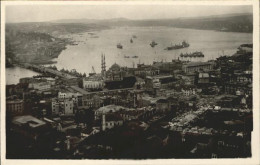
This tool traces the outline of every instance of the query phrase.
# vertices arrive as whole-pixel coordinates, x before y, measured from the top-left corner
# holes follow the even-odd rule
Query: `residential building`
[[[209,73],[205,73],[201,72],[203,73],[199,73],[198,82],[200,84],[208,84],[210,81],[210,77]]]
[[[140,118],[139,117],[144,113],[144,110],[129,110],[125,111],[120,111],[117,113],[121,116],[124,121],[136,120]]]
[[[7,113],[9,113],[13,115],[19,115],[24,113],[24,101],[19,99],[17,100],[7,100],[6,103],[6,109]]]
[[[56,98],[52,100],[52,114],[74,114],[74,103],[72,99],[56,99]]]
[[[159,99],[158,101],[157,99],[156,106],[156,110],[160,112],[164,112],[162,113],[167,112],[168,112],[172,109],[171,108],[169,101],[166,99]]]
[[[158,67],[149,65],[139,64],[138,63],[137,68],[134,69],[134,75],[139,77],[144,78],[147,76],[152,76],[159,75],[160,71]]]
[[[58,95],[58,99],[72,99],[75,106],[78,106],[79,102],[80,102],[81,98],[83,95],[79,93],[66,92],[62,93],[64,92],[59,92]]]
[[[183,92],[185,96],[195,95],[197,92],[196,87],[192,85],[188,85],[190,86],[186,86],[182,87],[182,92]]]
[[[52,114],[59,114],[60,110],[60,103],[58,99],[53,99],[52,102]]]
[[[161,85],[161,83],[159,79],[160,78],[155,77],[147,76],[145,80],[145,85],[147,89],[159,89]]]
[[[116,114],[103,114],[102,117],[102,131],[106,131],[104,130],[109,129],[116,127],[124,125],[123,124],[123,120],[121,116]]]
[[[99,95],[94,93],[89,93],[91,94],[83,95],[82,100],[82,105],[83,107],[92,108],[96,109],[102,106],[103,104],[103,100]]]
[[[106,105],[108,106],[101,107],[95,111],[95,119],[99,119],[101,116],[101,115],[110,113],[114,113],[115,112],[127,110],[127,108],[121,106],[113,105]]]

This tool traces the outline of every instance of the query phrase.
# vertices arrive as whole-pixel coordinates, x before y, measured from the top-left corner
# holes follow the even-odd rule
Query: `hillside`
[[[67,40],[53,37],[48,34],[44,33],[32,32],[24,33],[26,32],[12,32],[13,33],[9,32],[6,34],[6,58],[7,66],[11,65],[13,63],[19,62],[40,63],[50,63],[51,60],[59,55],[61,51],[65,49],[68,42]]]
[[[10,66],[14,63],[24,62],[41,64],[52,63],[52,59],[58,57],[62,50],[66,49],[66,45],[70,44],[73,42],[60,36],[62,35],[76,33],[80,33],[89,31],[93,31],[104,29],[109,27],[105,26],[92,24],[66,23],[15,23],[13,24],[6,24],[6,67]]]
[[[76,23],[89,24],[93,23],[101,25],[112,26],[143,26],[141,27],[148,26],[164,26],[182,28],[198,29],[209,30],[225,31],[234,32],[247,32],[251,33],[253,29],[253,18],[252,14],[248,13],[244,13],[246,14],[236,14],[218,15],[202,17],[183,18],[167,19],[157,19],[135,20],[131,20],[123,18],[111,19],[104,20],[82,19],[73,19],[57,20],[54,22],[61,23]]]
[[[252,32],[253,28],[253,19],[252,15],[241,15],[237,16],[221,17],[219,16],[203,18],[186,18],[174,19],[160,20],[156,20],[136,21],[136,23],[140,26],[156,26],[154,25],[168,26],[180,28],[189,28],[194,29],[213,30],[221,31],[238,32]]]
[[[6,29],[9,31],[16,31],[28,33],[29,32],[33,32],[46,33],[56,37],[59,37],[60,35],[76,33],[79,33],[96,30],[101,30],[106,29],[109,27],[105,25],[91,24],[93,23],[88,24],[78,23],[57,23],[43,22],[37,23],[39,22],[30,22],[28,23],[7,23],[6,25]]]

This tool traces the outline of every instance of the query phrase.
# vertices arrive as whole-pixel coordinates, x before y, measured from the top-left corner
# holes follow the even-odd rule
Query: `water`
[[[38,75],[40,75],[40,73],[35,72],[24,68],[18,67],[13,67],[9,68],[6,68],[6,84],[8,85],[12,84],[16,84],[19,83],[19,79],[21,78],[30,77]]]
[[[93,65],[96,72],[100,74],[101,68],[101,53],[104,53],[106,57],[106,62],[107,70],[112,64],[116,63],[122,66],[135,67],[139,63],[151,64],[154,61],[170,61],[179,57],[180,53],[199,51],[203,52],[205,56],[203,59],[199,58],[197,60],[205,61],[214,59],[223,54],[230,55],[234,54],[236,51],[238,46],[245,43],[252,43],[252,34],[246,33],[219,32],[215,31],[203,30],[185,29],[165,27],[117,27],[111,29],[94,32],[94,35],[90,35],[89,33],[70,35],[73,39],[79,43],[78,45],[67,46],[67,49],[63,51],[58,58],[53,60],[58,62],[55,64],[58,69],[76,69],[78,72],[87,74],[91,72]],[[16,68],[7,68],[6,73],[7,84],[19,83],[19,78],[26,77],[30,77],[39,74],[35,72],[21,68],[14,67]],[[184,39],[190,43],[190,47],[182,49],[169,51],[164,49],[172,44],[181,43]],[[150,44],[153,40],[159,44],[153,48],[151,48]],[[123,44],[123,49],[119,49],[115,46],[119,43]],[[133,43],[129,43],[132,35],[136,35],[138,37],[133,39]],[[135,55],[139,58],[130,58]],[[129,58],[124,58],[124,55],[131,57]],[[93,38],[93,36],[98,36],[98,38]]]
[[[116,63],[122,66],[135,67],[139,63],[151,64],[154,61],[170,61],[179,57],[180,53],[199,51],[203,52],[205,56],[204,58],[197,58],[197,60],[205,61],[214,59],[224,54],[231,55],[235,53],[238,46],[244,43],[252,43],[252,34],[244,33],[221,32],[205,30],[182,29],[178,28],[160,27],[118,27],[107,30],[103,30],[98,32],[94,32],[98,38],[91,38],[90,34],[86,33],[79,35],[71,35],[72,38],[79,43],[78,45],[68,46],[66,50],[63,51],[57,59],[53,59],[58,62],[56,65],[58,69],[75,69],[79,72],[89,74],[93,65],[96,72],[101,72],[101,53],[104,53],[106,57],[106,62],[107,70],[112,64]],[[182,49],[169,51],[164,49],[172,44],[181,43],[184,39],[190,43],[190,47]],[[158,45],[153,48],[149,45],[153,39]],[[117,43],[121,43],[123,45],[123,49],[119,49],[116,47]],[[132,35],[136,35],[138,37],[133,39],[133,43],[129,43]],[[139,58],[130,58],[135,55]],[[131,57],[129,58],[124,58],[124,55]]]

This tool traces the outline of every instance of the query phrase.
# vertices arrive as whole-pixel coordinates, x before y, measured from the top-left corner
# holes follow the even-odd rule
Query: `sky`
[[[252,6],[191,6],[161,5],[76,5],[38,5],[19,5],[15,6],[6,6],[6,22],[41,22],[57,20],[62,19],[105,19],[116,18],[139,19],[153,19],[170,18],[191,17],[195,17],[215,15],[229,14],[236,13],[252,13]]]

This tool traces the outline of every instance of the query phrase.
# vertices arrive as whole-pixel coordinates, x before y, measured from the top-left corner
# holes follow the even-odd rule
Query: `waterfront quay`
[[[116,159],[127,158],[143,159],[150,158],[228,158],[251,157],[251,133],[253,128],[252,113],[252,45],[248,44],[238,45],[238,51],[230,56],[222,56],[216,59],[205,62],[197,62],[183,61],[178,59],[166,62],[154,62],[150,64],[139,64],[135,67],[124,67],[115,63],[107,68],[104,54],[101,55],[101,72],[97,74],[94,70],[88,75],[79,73],[75,70],[67,71],[58,69],[52,66],[48,67],[26,63],[18,65],[38,72],[41,76],[21,78],[18,84],[6,85],[6,112],[7,158],[17,158],[23,154],[23,158],[36,159],[46,158],[51,159],[98,159],[112,158]]]

